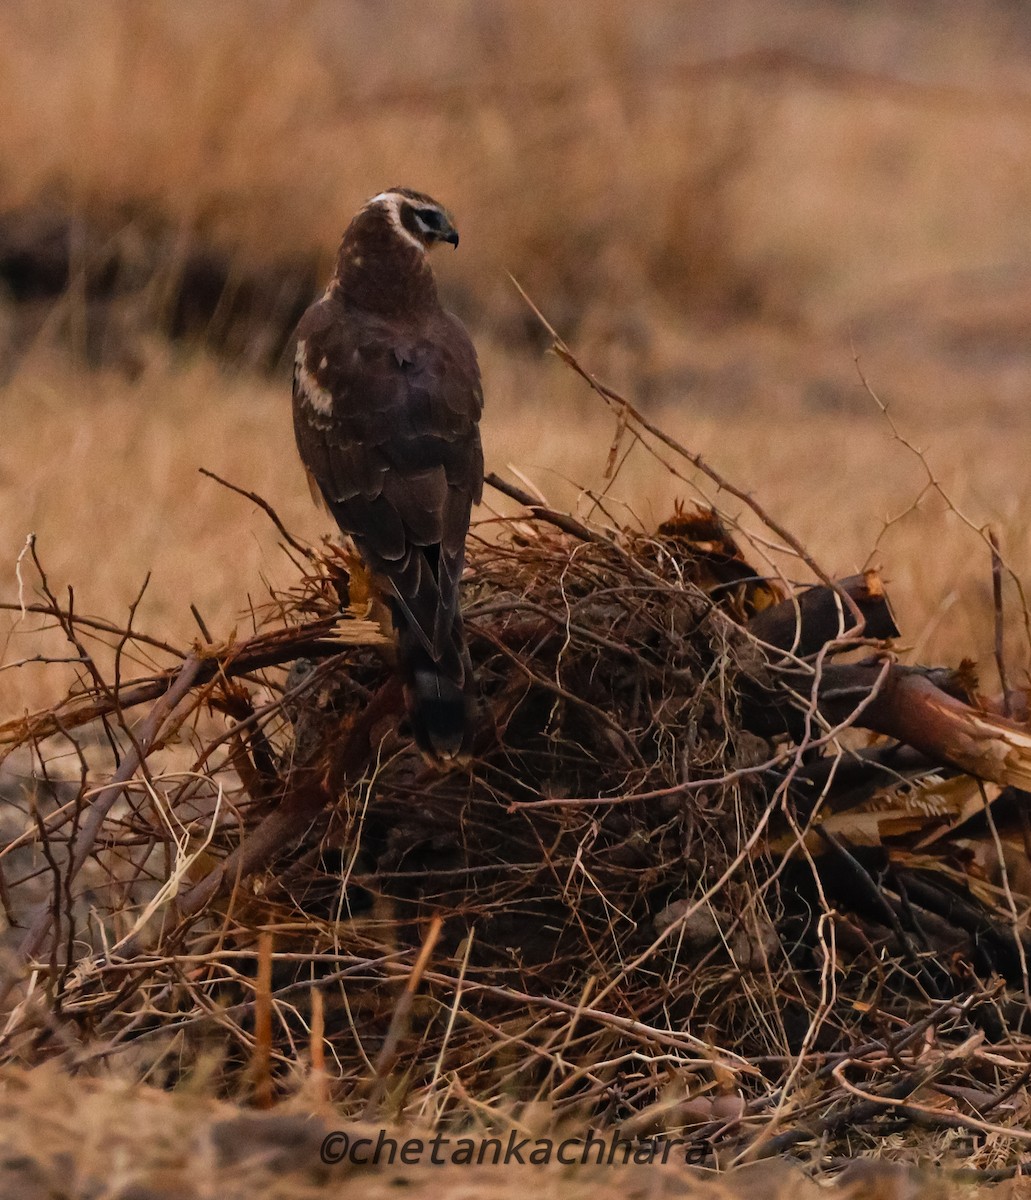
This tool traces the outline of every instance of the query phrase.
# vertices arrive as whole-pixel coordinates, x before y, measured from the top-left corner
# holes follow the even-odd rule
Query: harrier
[[[481,498],[483,459],[478,427],[483,395],[475,350],[461,322],[441,306],[427,254],[438,241],[457,247],[459,236],[447,211],[429,196],[397,187],[372,198],[356,215],[343,235],[335,271],[324,296],[310,307],[299,322],[293,391],[294,428],[302,462],[341,530],[350,535],[390,609],[409,719],[416,744],[429,759],[443,766],[468,755],[473,728],[474,699],[472,669],[465,642],[458,596],[471,506]]]

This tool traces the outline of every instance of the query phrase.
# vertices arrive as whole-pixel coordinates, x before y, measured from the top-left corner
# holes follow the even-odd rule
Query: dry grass
[[[949,6],[932,22],[887,7],[738,0],[715,20],[703,2],[589,0],[572,8],[536,0],[448,0],[418,7],[309,0],[229,0],[215,7],[198,1],[104,0],[86,7],[59,0],[10,0],[0,19],[0,205],[7,207],[51,190],[80,210],[154,213],[255,258],[333,249],[344,221],[361,199],[392,181],[412,182],[447,199],[461,216],[464,248],[447,273],[474,310],[513,316],[503,270],[514,269],[556,316],[580,320],[595,306],[608,313],[654,308],[758,312],[781,321],[837,325],[912,302],[912,290],[933,292],[955,273],[1026,265],[1031,239],[1025,216],[1031,199],[1021,13],[987,3]]]
[[[176,640],[197,632],[188,605],[197,604],[215,638],[226,638],[265,591],[264,579],[282,587],[291,569],[264,514],[197,473],[201,465],[270,499],[290,528],[308,538],[331,532],[325,516],[313,508],[293,448],[287,383],[235,375],[202,357],[177,363],[157,359],[135,382],[113,375],[83,373],[46,355],[27,362],[0,395],[7,425],[0,453],[0,480],[9,500],[0,508],[0,560],[4,565],[3,600],[17,599],[16,561],[31,531],[56,589],[75,586],[79,610],[120,616],[152,572],[137,624]],[[952,663],[972,653],[982,661],[991,685],[992,610],[988,553],[981,539],[931,495],[882,534],[883,518],[906,512],[926,484],[922,464],[892,439],[880,415],[807,415],[804,425],[776,414],[731,412],[687,399],[663,411],[663,425],[733,479],[749,485],[832,572],[850,573],[873,556],[883,566],[907,641],[925,661]],[[600,403],[557,362],[513,358],[487,345],[483,354],[489,401],[484,430],[489,467],[505,473],[511,463],[555,501],[592,507],[577,486],[600,490],[614,424]],[[1022,515],[1031,504],[1022,439],[1000,435],[974,418],[943,429],[928,417],[908,419],[899,416],[955,502],[979,524],[991,521],[1019,574],[1029,568]],[[638,452],[632,455],[612,486],[605,506],[618,517],[652,527],[669,514],[675,497],[691,496],[695,490]],[[5,710],[45,706],[52,698],[36,667],[27,666],[5,674]],[[8,663],[36,653],[35,620],[3,620],[16,629],[4,657]],[[1014,630],[1014,663],[1027,662]]]

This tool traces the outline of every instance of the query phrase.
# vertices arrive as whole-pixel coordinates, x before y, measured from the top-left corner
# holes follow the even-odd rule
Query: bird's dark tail
[[[403,618],[397,622],[398,648],[398,665],[402,680],[409,722],[415,742],[424,755],[439,765],[458,764],[470,754],[475,721],[475,705],[472,667],[464,641],[461,619],[458,615],[446,652],[439,661],[429,653],[422,640]]]
[[[414,740],[424,756],[439,766],[458,765],[469,756],[475,728],[476,708],[474,675],[466,643],[456,588],[446,586],[442,597],[435,577],[424,571],[416,592],[403,598],[395,593],[390,602],[397,639],[398,670],[403,684],[408,718]]]

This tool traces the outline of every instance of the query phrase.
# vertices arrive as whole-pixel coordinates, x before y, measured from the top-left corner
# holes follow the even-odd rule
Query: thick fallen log
[[[864,622],[862,636],[870,639],[885,640],[897,637],[899,633],[882,581],[876,570],[838,580],[836,588],[819,584],[759,612],[747,622],[746,629],[764,643],[803,658],[816,654],[827,644],[856,633],[858,625],[855,615],[844,603],[842,593],[851,597]]]

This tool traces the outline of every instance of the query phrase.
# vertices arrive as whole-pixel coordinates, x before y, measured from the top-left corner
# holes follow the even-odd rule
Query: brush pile
[[[994,705],[976,696],[972,672],[900,666],[890,651],[897,629],[877,574],[831,581],[796,547],[820,582],[801,589],[748,562],[726,520],[712,509],[683,510],[651,534],[579,520],[492,476],[519,511],[480,523],[470,538],[464,604],[482,703],[480,740],[469,768],[440,775],[422,762],[400,724],[403,706],[360,565],[343,550],[313,551],[280,530],[299,570],[297,586],[254,613],[251,637],[178,649],[132,628],[80,615],[54,595],[39,564],[39,612],[64,633],[82,677],[54,708],[0,725],[6,768],[1,891],[7,920],[2,1059],[30,1063],[54,1058],[73,1071],[125,1063],[154,1080],[213,1079],[221,1093],[262,1100],[313,1085],[346,1115],[489,1124],[537,1101],[557,1120],[617,1126],[631,1136],[674,1130],[720,1161],[733,1151],[849,1156],[914,1127],[985,1169],[1013,1168],[1026,1141],[1030,1069],[1025,788],[1031,788],[1031,737],[1010,694]],[[712,475],[710,469],[593,381],[630,431]],[[750,504],[781,544],[791,541],[751,500]]]

